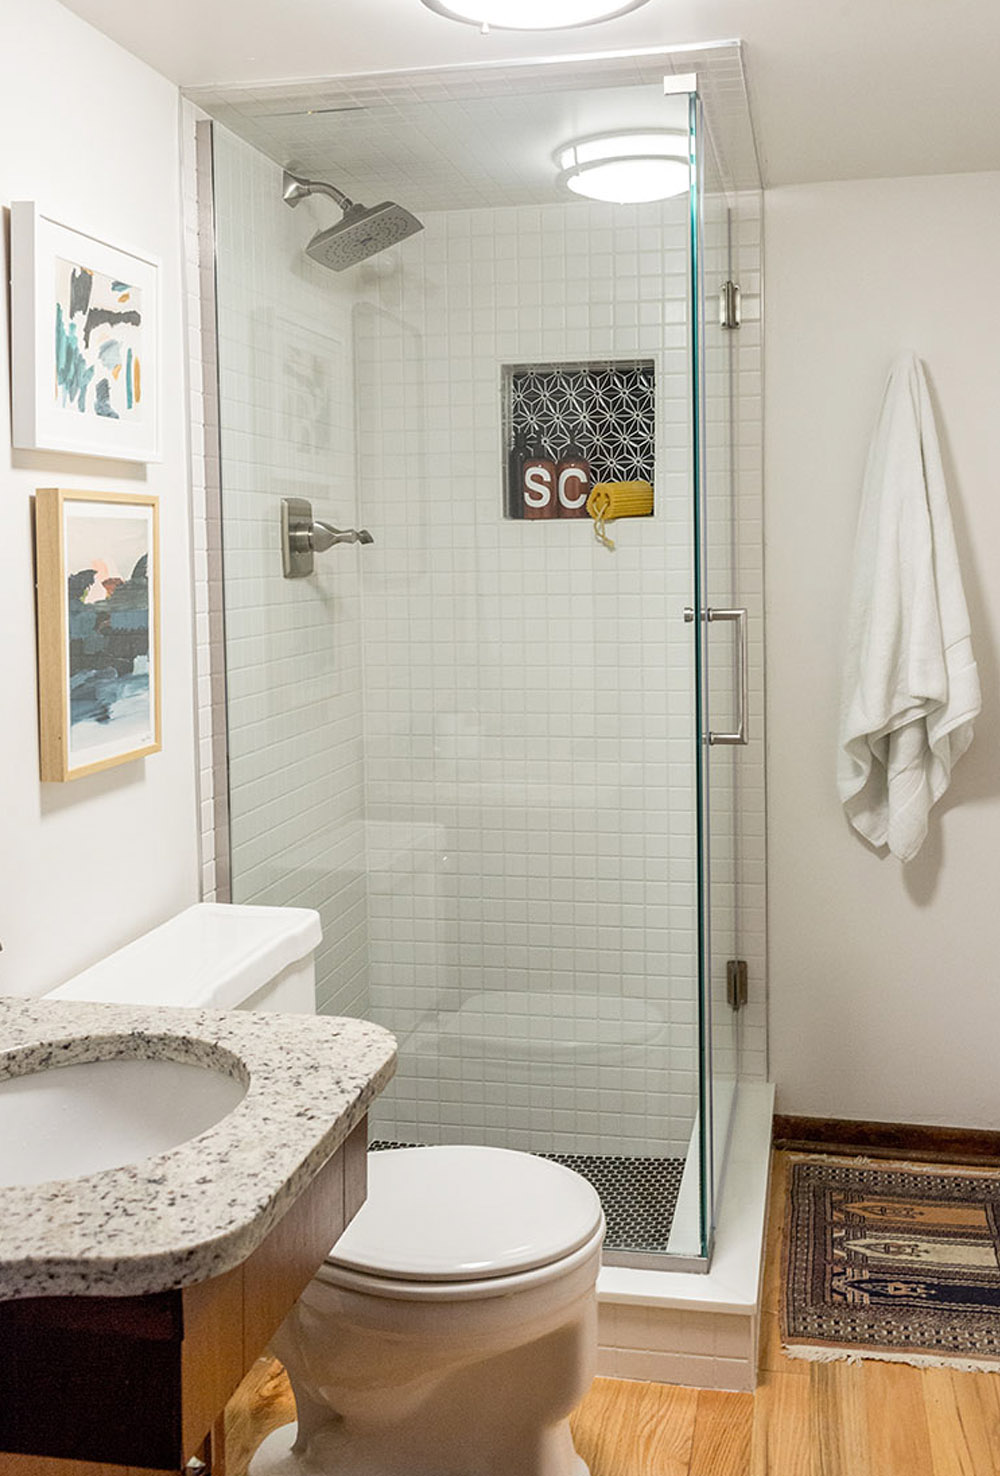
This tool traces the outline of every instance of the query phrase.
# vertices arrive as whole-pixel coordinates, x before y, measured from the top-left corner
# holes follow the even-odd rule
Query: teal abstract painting
[[[141,420],[144,410],[142,394],[143,329],[142,294],[136,286],[109,277],[89,267],[57,258],[55,264],[54,320],[56,381],[54,391],[58,405],[66,411],[116,420]]]
[[[65,522],[70,765],[86,761],[92,753],[145,746],[153,737],[150,677],[150,598],[149,569],[151,530],[147,510],[118,510],[115,505],[93,508],[81,503],[67,505]]]
[[[158,652],[157,499],[146,495],[41,489],[36,496],[42,779],[62,781],[157,751],[160,744],[160,705]]]

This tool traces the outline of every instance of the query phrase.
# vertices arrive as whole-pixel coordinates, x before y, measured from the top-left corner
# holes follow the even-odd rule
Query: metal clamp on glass
[[[749,740],[749,730],[748,615],[747,608],[721,608],[707,607],[703,612],[703,619],[707,622],[727,621],[737,623],[738,652],[737,673],[737,704],[739,716],[738,727],[735,732],[723,733],[708,731],[707,740],[710,745],[747,745]],[[684,613],[685,623],[693,623],[695,616],[693,608],[686,607]]]

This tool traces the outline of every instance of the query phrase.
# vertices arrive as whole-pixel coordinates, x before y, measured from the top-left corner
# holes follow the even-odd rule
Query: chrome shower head
[[[336,271],[344,270],[380,252],[424,228],[422,223],[408,211],[394,202],[385,202],[369,209],[355,203],[346,213],[342,221],[330,228],[316,234],[306,247],[307,254],[321,264]]]
[[[408,211],[394,202],[384,202],[374,207],[367,208],[352,201],[334,186],[317,181],[303,180],[285,171],[283,179],[283,199],[293,208],[309,195],[319,193],[332,197],[344,213],[343,219],[332,227],[317,233],[305,248],[308,255],[322,265],[336,271],[342,271],[380,252],[423,229],[422,223]]]

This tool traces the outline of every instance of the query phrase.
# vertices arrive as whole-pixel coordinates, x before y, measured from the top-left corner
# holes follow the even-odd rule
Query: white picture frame
[[[161,460],[161,331],[160,264],[156,258],[79,231],[44,213],[33,201],[11,205],[12,434],[14,447],[143,462]]]

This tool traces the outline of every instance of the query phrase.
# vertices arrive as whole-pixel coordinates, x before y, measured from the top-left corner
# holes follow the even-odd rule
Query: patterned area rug
[[[927,1171],[914,1166],[875,1168],[848,1161],[809,1159],[790,1162],[781,1317],[782,1342],[788,1356],[819,1360],[871,1358],[931,1366],[997,1369],[1000,1365],[1000,1175]]]

